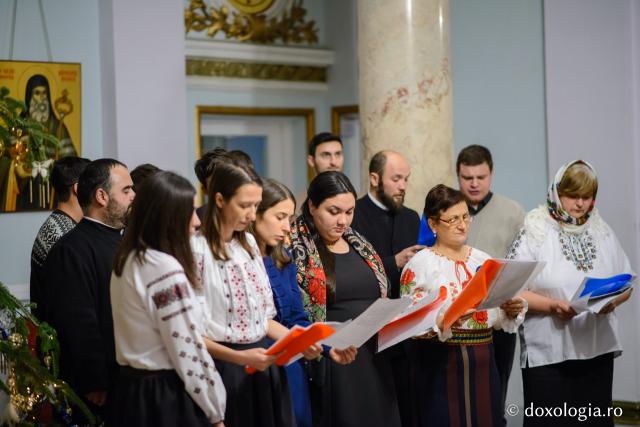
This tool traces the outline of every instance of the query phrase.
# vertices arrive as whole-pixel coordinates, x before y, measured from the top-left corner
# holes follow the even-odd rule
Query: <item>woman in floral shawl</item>
[[[596,313],[588,311],[576,312],[569,303],[586,277],[604,278],[624,273],[633,274],[629,260],[614,232],[600,215],[595,205],[598,188],[597,174],[590,164],[579,159],[561,166],[548,190],[546,203],[532,210],[526,215],[523,228],[512,245],[508,257],[518,260],[545,261],[545,267],[530,283],[522,295],[528,301],[530,311],[520,331],[522,375],[525,407],[549,407],[566,405],[578,408],[587,407],[604,415],[590,418],[587,423],[591,426],[614,426],[614,421],[611,413],[614,360],[622,351],[618,321],[615,308],[630,298],[630,290],[621,294]],[[561,417],[533,416],[524,418],[524,426],[566,426],[583,424],[578,418],[565,415]]]
[[[328,171],[316,176],[309,186],[307,200],[303,207],[302,214],[296,221],[292,236],[293,257],[297,268],[297,277],[303,296],[304,305],[312,321],[345,321],[355,318],[380,297],[386,297],[387,279],[382,262],[368,241],[350,227],[355,207],[356,193],[348,178],[340,172]],[[384,353],[376,354],[376,336],[359,348],[355,362],[345,366],[330,362],[326,358],[309,367],[313,373],[310,388],[314,426],[400,426],[400,421],[390,365]]]

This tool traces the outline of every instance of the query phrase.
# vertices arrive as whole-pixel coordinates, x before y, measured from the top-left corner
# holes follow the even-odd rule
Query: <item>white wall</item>
[[[454,143],[456,155],[464,147],[471,144],[485,145],[491,150],[494,161],[493,189],[520,202],[527,211],[545,200],[547,175],[545,121],[543,24],[541,0],[450,0],[451,41],[454,125]]]
[[[174,2],[147,0],[112,0],[101,2],[100,16],[102,57],[102,72],[105,77],[102,87],[104,99],[113,110],[103,117],[105,121],[103,127],[109,154],[125,163],[131,168],[143,163],[153,163],[162,168],[184,174],[190,169],[190,160],[186,149],[186,109],[183,11],[181,2]]]
[[[600,0],[545,1],[545,35],[549,171],[551,176],[565,162],[579,158],[592,162],[599,174],[599,187],[597,206],[620,240],[637,272],[640,267],[638,246],[640,241],[638,230],[640,218],[640,195],[638,168],[640,157],[640,121],[639,117],[640,83],[640,2],[633,0],[604,1]],[[618,309],[625,351],[616,361],[614,380],[614,399],[640,402],[640,370],[637,363],[640,358],[640,331],[637,326],[640,322],[640,292],[635,292],[631,301]]]

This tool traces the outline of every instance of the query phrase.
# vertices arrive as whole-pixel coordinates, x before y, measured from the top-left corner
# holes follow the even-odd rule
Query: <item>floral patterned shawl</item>
[[[312,322],[326,321],[326,277],[319,253],[307,225],[301,215],[295,221],[292,231],[292,249],[293,259],[297,268],[297,279],[303,298],[304,307]],[[381,260],[369,242],[360,234],[350,228],[344,233],[343,237],[366,262],[373,271],[378,282],[381,297],[386,297],[388,284],[388,280]]]

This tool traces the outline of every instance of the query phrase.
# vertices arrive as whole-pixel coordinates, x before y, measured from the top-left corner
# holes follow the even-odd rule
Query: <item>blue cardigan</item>
[[[263,257],[265,267],[270,280],[275,306],[277,311],[277,315],[274,319],[283,325],[288,328],[298,325],[305,327],[310,324],[309,318],[303,307],[301,294],[298,285],[296,275],[296,267],[293,262],[286,265],[282,270],[278,269],[270,256]]]

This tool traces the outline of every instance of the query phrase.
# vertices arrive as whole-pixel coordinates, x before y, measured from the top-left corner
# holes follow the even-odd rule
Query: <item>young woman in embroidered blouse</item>
[[[571,407],[598,407],[604,415],[612,405],[613,359],[622,352],[615,308],[629,298],[630,292],[621,294],[598,314],[583,312],[578,314],[570,307],[569,302],[585,277],[607,277],[624,273],[633,273],[628,259],[613,231],[604,221],[594,207],[598,184],[594,168],[586,162],[578,160],[568,163],[559,169],[548,191],[546,203],[528,213],[523,228],[512,245],[508,258],[545,261],[546,265],[522,295],[529,301],[530,311],[520,332],[521,354],[525,405],[539,407],[562,406],[565,402]],[[526,417],[524,422],[525,426],[550,425],[581,425],[575,418]],[[613,426],[613,417],[589,418],[589,425]]]
[[[197,287],[194,258],[189,243],[190,235],[200,223],[195,213],[194,204],[195,189],[187,180],[170,172],[160,172],[144,181],[134,202],[124,238],[115,259],[110,291],[113,315],[117,361],[121,368],[113,396],[110,425],[161,426],[223,426],[226,393],[222,381],[204,344],[202,324],[203,314],[193,291]]]
[[[292,262],[290,254],[285,248],[285,242],[289,237],[291,229],[290,223],[295,211],[295,198],[288,188],[275,180],[265,179],[263,183],[262,200],[257,210],[256,220],[252,229],[252,233],[256,239],[269,277],[277,313],[274,319],[288,328],[298,325],[305,327],[310,324],[308,316],[304,310],[301,296],[296,279],[296,267]],[[311,427],[311,412],[306,372],[302,360],[286,367],[287,378],[289,385],[297,427]],[[315,348],[320,353],[322,348]]]
[[[288,329],[275,320],[276,312],[269,280],[255,238],[245,231],[256,218],[256,211],[262,199],[262,181],[253,170],[232,164],[220,163],[215,166],[208,185],[209,200],[201,230],[202,234],[191,241],[196,255],[206,303],[210,316],[208,320],[207,336],[215,342],[208,343],[209,352],[214,356],[227,390],[227,406],[225,422],[228,426],[287,426],[294,425],[293,413],[284,369],[272,364],[278,357],[266,355],[267,339],[277,340],[288,333]],[[319,354],[319,350],[310,349],[304,355],[313,358]],[[244,371],[246,366],[254,367],[260,372],[250,375]]]
[[[501,328],[508,332],[515,333],[526,312],[526,303],[518,298],[504,303],[502,308],[468,313],[449,330],[442,330],[442,316],[438,317],[436,329],[416,338],[409,343],[410,368],[413,372],[411,385],[415,411],[414,425],[420,426],[437,425],[454,425],[471,427],[477,425],[502,426],[501,389],[493,353],[491,328]],[[442,286],[448,290],[447,301],[442,309],[441,313],[455,300],[475,272],[490,255],[465,245],[469,224],[471,220],[463,193],[441,184],[432,188],[426,196],[424,213],[430,227],[437,235],[436,245],[418,252],[404,267],[400,283],[400,294],[418,301],[429,292]]]

